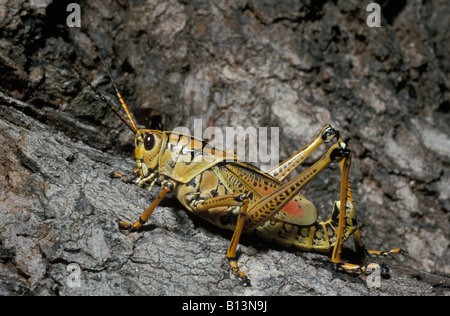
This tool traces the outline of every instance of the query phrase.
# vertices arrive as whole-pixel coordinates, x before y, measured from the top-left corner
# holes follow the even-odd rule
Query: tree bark
[[[10,0],[0,4],[0,265],[0,295],[406,295],[449,295],[449,207],[450,188],[449,87],[448,7],[444,1],[381,1],[381,28],[370,28],[366,23],[368,2],[350,1],[229,1],[225,3],[212,1],[92,1],[81,3],[81,28],[69,28],[66,23],[68,1],[40,1]],[[103,54],[122,94],[141,127],[171,129],[181,125],[193,130],[194,119],[202,119],[203,126],[279,127],[280,131],[280,162],[310,141],[321,128],[330,122],[342,131],[353,152],[351,182],[365,241],[370,249],[388,250],[399,246],[409,251],[410,256],[386,260],[390,268],[390,278],[381,280],[379,286],[371,287],[366,276],[352,277],[333,271],[329,256],[285,249],[246,235],[239,246],[239,263],[252,279],[252,288],[242,288],[228,270],[225,254],[231,235],[185,212],[177,201],[169,198],[156,210],[142,231],[129,234],[118,229],[117,219],[134,221],[158,194],[158,186],[151,192],[111,177],[111,172],[132,173],[134,136],[72,70],[69,61],[113,101],[114,90],[97,55]],[[323,219],[327,218],[334,200],[339,198],[339,169],[331,168],[301,192],[318,206]],[[72,276],[79,276],[80,284],[73,283]],[[72,265],[80,268],[79,272],[67,268]]]

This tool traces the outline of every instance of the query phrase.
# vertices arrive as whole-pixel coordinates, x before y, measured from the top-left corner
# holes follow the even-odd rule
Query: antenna
[[[108,74],[113,83],[113,85],[116,91],[116,95],[117,95],[122,106],[127,114],[128,119],[131,121],[131,125],[126,119],[103,94],[93,85],[76,69],[74,65],[70,62],[71,67],[83,81],[87,83],[89,86],[104,103],[108,105],[108,106],[130,129],[135,135],[138,129],[135,122],[132,117],[130,112],[129,112],[128,108],[119,92],[115,83],[104,61],[100,56],[102,62],[106,68]]]
[[[123,109],[125,110],[126,114],[132,125],[134,130],[137,131],[138,129],[136,125],[135,121],[132,116],[128,108],[128,107],[124,101],[118,89],[114,79],[110,72],[108,67],[100,54],[99,53],[99,58],[100,58],[112,82],[118,98],[120,102]]]

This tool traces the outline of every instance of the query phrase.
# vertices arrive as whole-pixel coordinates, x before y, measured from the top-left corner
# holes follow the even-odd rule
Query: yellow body
[[[94,91],[135,135],[135,153],[137,165],[138,184],[150,183],[150,190],[157,181],[161,182],[160,194],[132,225],[121,220],[119,226],[124,229],[137,230],[148,220],[151,214],[169,192],[173,192],[179,201],[189,210],[217,226],[235,231],[227,251],[227,256],[231,270],[241,281],[244,286],[250,286],[250,281],[244,272],[239,270],[236,257],[236,248],[243,231],[254,231],[266,240],[273,240],[286,246],[293,245],[301,250],[325,252],[333,250],[332,259],[336,269],[353,274],[365,272],[378,265],[362,266],[341,262],[342,245],[352,234],[357,250],[373,257],[383,257],[393,254],[408,254],[399,248],[387,252],[370,250],[366,250],[361,239],[349,183],[349,176],[351,153],[339,132],[330,125],[325,126],[310,143],[277,166],[265,173],[250,165],[239,161],[235,155],[217,148],[205,141],[191,136],[173,132],[164,132],[156,130],[139,129],[107,69],[126,117],[122,116],[119,112],[93,85],[86,81]],[[317,208],[299,193],[303,187],[331,163],[339,163],[341,174],[340,199],[335,201],[331,217],[326,222],[317,222]],[[318,161],[288,182],[283,181],[294,170],[322,143],[330,143],[334,138],[337,142]]]
[[[261,200],[265,195],[275,192],[283,185],[281,181],[251,165],[239,161],[235,155],[212,146],[204,140],[195,138],[190,135],[152,130],[139,130],[136,139],[136,148],[135,152],[138,166],[142,179],[157,180],[163,182],[170,179],[175,184],[173,190],[175,197],[190,211],[217,226],[226,229],[235,230],[239,214],[239,206],[220,206],[201,210],[197,209],[198,204],[215,197],[239,194],[245,194],[248,199],[250,208]],[[285,246],[294,246],[301,250],[325,252],[329,251],[336,245],[339,204],[338,200],[335,205],[336,209],[328,221],[324,222],[317,222],[317,208],[308,200],[300,194],[296,194],[283,209],[259,223],[248,221],[244,225],[244,231],[254,231],[265,240],[273,240]],[[347,205],[347,219],[345,227],[344,240],[348,238],[357,228],[355,211],[350,201]],[[153,148],[147,150],[144,145],[143,138],[150,134],[154,136],[155,142]]]

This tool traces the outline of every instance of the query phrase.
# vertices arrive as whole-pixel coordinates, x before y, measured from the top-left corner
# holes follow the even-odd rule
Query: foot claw
[[[119,229],[124,230],[128,230],[126,231],[132,232],[136,230],[134,226],[127,223],[123,221],[119,220],[118,221]]]
[[[245,287],[251,287],[251,283],[249,278],[246,276],[245,276],[241,278],[241,285]]]
[[[369,263],[362,268],[362,272],[363,270],[364,274],[369,275],[378,270],[381,275],[387,277],[389,274],[389,269],[387,265],[383,263]]]
[[[115,178],[120,179],[126,177],[118,172],[111,172],[110,175],[111,178]]]
[[[381,263],[382,264],[378,264],[380,265],[381,273],[382,276],[388,276],[389,274],[389,270],[388,265]]]

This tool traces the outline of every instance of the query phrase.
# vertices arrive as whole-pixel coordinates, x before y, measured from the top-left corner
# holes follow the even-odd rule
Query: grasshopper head
[[[140,129],[136,132],[135,143],[135,154],[138,168],[140,169],[140,174],[142,178],[148,177],[157,166],[159,159],[158,160],[163,137],[161,131],[153,130]]]

